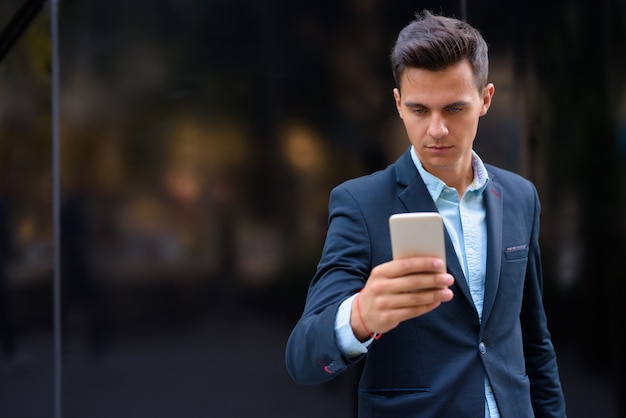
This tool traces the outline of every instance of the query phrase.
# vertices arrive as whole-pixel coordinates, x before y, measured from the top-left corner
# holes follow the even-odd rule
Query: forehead
[[[419,68],[408,68],[402,73],[400,84],[401,93],[403,100],[417,101],[421,103],[442,101],[446,103],[450,103],[462,100],[466,101],[480,98],[479,92],[475,83],[473,71],[470,63],[466,59],[454,65],[438,71],[431,71]]]

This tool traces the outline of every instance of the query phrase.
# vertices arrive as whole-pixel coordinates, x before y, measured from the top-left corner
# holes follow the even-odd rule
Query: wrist
[[[364,320],[361,312],[360,303],[360,298],[363,288],[356,297],[352,306],[350,321],[351,326],[355,337],[362,343],[368,340],[373,339],[378,340],[382,335],[382,333],[373,332],[366,324]]]

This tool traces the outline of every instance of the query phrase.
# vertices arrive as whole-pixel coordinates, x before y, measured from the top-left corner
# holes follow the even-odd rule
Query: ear
[[[488,83],[483,90],[482,95],[482,99],[483,101],[480,116],[484,116],[487,112],[491,104],[492,98],[495,91],[495,87],[493,83]]]
[[[397,110],[400,117],[402,119],[401,97],[400,91],[398,88],[394,88],[393,90],[393,94]]]

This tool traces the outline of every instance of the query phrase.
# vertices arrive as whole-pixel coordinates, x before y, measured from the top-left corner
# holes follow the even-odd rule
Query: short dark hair
[[[417,14],[416,19],[403,28],[399,34],[391,55],[393,76],[399,88],[402,75],[407,68],[419,68],[431,71],[439,71],[464,60],[468,59],[473,68],[475,85],[480,89],[487,85],[488,73],[488,47],[481,34],[468,23],[452,18],[432,14],[430,11],[424,11],[421,15]]]

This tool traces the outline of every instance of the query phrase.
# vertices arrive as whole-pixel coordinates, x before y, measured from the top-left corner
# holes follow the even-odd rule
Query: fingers
[[[373,269],[364,289],[360,295],[361,316],[372,329],[377,332],[385,332],[395,327],[402,321],[422,315],[435,309],[442,303],[449,301],[453,298],[453,292],[449,288],[454,282],[454,277],[445,272],[445,266],[441,259],[426,257],[417,257],[400,260],[396,260],[382,264]]]
[[[415,308],[415,307],[427,305],[439,305],[440,303],[450,301],[453,297],[453,292],[449,288],[445,287],[443,288],[432,288],[418,291],[401,293],[389,298],[382,298],[377,301],[377,306],[380,310],[393,309]]]
[[[364,289],[358,297],[362,297],[361,303],[361,307],[357,306],[360,312],[357,311],[357,316],[353,313],[351,321],[355,333],[362,341],[369,333],[360,329],[357,325],[367,323],[369,328],[375,332],[380,333],[384,333],[396,327],[403,321],[423,315],[439,307],[441,303],[446,302],[452,299],[453,295],[452,291],[446,287],[442,289],[433,289],[417,292],[368,299],[367,294]]]
[[[381,295],[372,294],[370,301],[372,308],[376,311],[381,312],[409,308],[413,308],[425,305],[438,304],[449,301],[453,298],[453,292],[447,287],[432,287],[421,290],[417,290],[408,292],[392,293]]]
[[[379,295],[412,292],[416,292],[428,289],[450,287],[454,282],[454,278],[449,274],[445,272],[445,267],[442,260],[437,258],[410,258],[402,260],[397,260],[382,264],[374,268],[369,279],[366,287],[375,295]]]
[[[372,274],[378,271],[382,275],[389,277],[401,277],[416,272],[429,272],[436,273],[438,272],[445,273],[445,263],[440,258],[432,257],[412,257],[407,259],[394,260],[377,266],[373,269]]]

